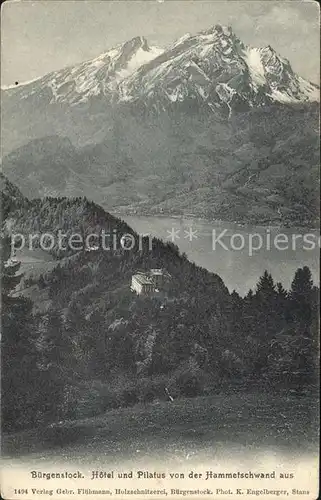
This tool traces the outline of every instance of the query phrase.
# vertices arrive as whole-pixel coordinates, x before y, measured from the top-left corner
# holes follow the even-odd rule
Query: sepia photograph
[[[1,9],[1,435],[0,492],[5,500],[153,499],[317,499],[319,494],[320,125],[320,7],[316,1],[192,0],[6,0]]]

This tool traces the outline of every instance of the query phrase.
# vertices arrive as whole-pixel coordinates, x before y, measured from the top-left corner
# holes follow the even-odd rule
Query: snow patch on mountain
[[[300,77],[298,77],[299,87],[302,94],[308,96],[310,101],[319,101],[320,99],[320,89],[315,85],[307,81]]]
[[[261,86],[266,84],[265,72],[263,64],[261,58],[261,54],[259,49],[255,48],[246,48],[245,53],[245,61],[248,67],[252,81],[254,86]]]
[[[171,47],[174,48],[182,44],[192,36],[190,33],[187,33],[185,34],[174,42]]]
[[[272,99],[281,103],[293,103],[295,100],[289,93],[275,89],[272,89],[272,91],[270,95],[272,98]]]
[[[157,47],[150,47],[150,50],[144,50],[140,47],[137,51],[128,62],[125,68],[117,72],[116,77],[117,81],[120,81],[126,78],[132,74],[142,66],[147,63],[155,59],[164,52],[164,49]]]
[[[6,90],[17,89],[17,88],[26,86],[37,81],[41,79],[42,78],[41,76],[30,80],[21,82],[18,82],[18,84],[5,85],[1,86],[1,90],[5,91]]]

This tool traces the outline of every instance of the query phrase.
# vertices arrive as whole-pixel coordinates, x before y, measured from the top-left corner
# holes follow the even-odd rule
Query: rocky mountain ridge
[[[2,167],[9,179],[18,185],[26,196],[87,196],[111,210],[123,213],[164,214],[192,214],[202,217],[256,223],[315,225],[318,219],[319,135],[318,88],[294,73],[289,62],[278,55],[271,47],[249,48],[228,28],[217,25],[194,35],[186,34],[165,50],[151,47],[143,37],[137,37],[89,61],[50,74],[31,83],[2,91],[2,142],[3,154]]]
[[[166,49],[150,47],[144,37],[136,37],[107,51],[92,60],[48,74],[30,83],[6,90],[10,95],[20,99],[46,95],[50,103],[67,103],[71,105],[79,105],[95,97],[103,97],[112,102],[130,102],[148,98],[154,106],[182,102],[190,99],[203,101],[212,109],[223,105],[238,109],[269,104],[274,101],[292,103],[318,100],[319,92],[317,86],[305,80],[294,73],[288,60],[278,55],[271,46],[260,48],[253,48],[246,45],[236,36],[230,27],[218,25],[194,35],[186,34]]]

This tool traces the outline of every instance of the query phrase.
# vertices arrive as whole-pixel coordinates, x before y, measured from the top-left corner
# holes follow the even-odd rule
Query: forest
[[[51,250],[57,265],[23,284],[29,291],[28,295],[16,292],[26,279],[19,270],[19,262],[10,261],[11,244],[8,223],[18,232],[67,230],[88,232],[94,229],[116,227],[131,232],[127,225],[84,198],[46,198],[42,200],[28,200],[11,195],[3,197],[4,228],[1,237],[2,255],[1,271],[2,293],[2,426],[4,431],[11,432],[65,420],[97,415],[114,408],[152,403],[166,398],[168,393],[174,398],[189,398],[233,391],[265,391],[272,395],[286,390],[298,395],[318,389],[318,323],[319,289],[312,281],[310,269],[305,266],[297,269],[289,291],[264,270],[255,288],[242,297],[234,291],[230,293],[220,277],[188,261],[175,245],[154,238],[152,252],[147,244],[141,249],[87,252],[83,251],[62,254],[55,249]],[[171,275],[171,286],[167,298],[162,300],[138,296],[129,287],[131,276],[136,270],[164,267]]]

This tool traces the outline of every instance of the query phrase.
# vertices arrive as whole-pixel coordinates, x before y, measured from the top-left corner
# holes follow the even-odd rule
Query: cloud
[[[300,4],[286,2],[279,5],[274,5],[269,12],[262,17],[262,24],[265,28],[270,26],[274,30],[295,29],[302,33],[309,33],[312,28],[318,29],[318,16],[315,16],[317,8],[314,2],[306,1],[304,5]],[[311,13],[314,16],[311,18]]]

